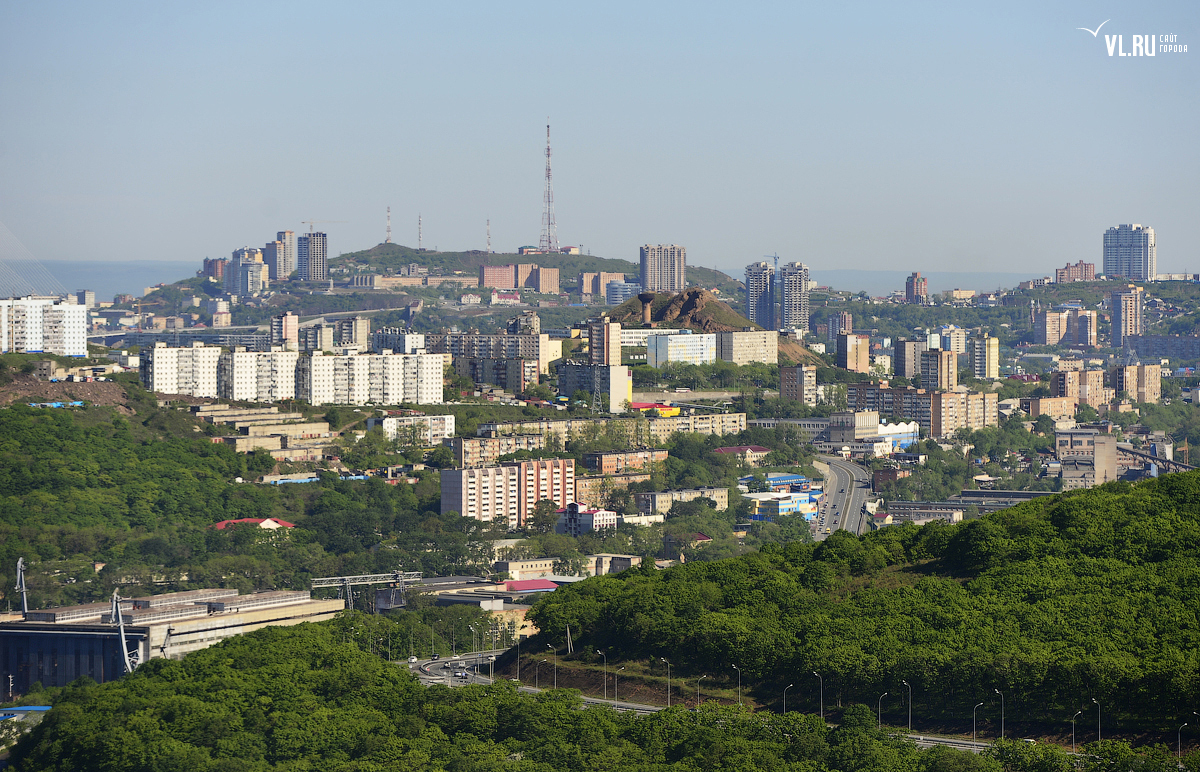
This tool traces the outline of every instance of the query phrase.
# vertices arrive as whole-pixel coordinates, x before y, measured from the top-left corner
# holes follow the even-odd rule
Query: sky
[[[1039,276],[1078,259],[1100,263],[1103,229],[1132,221],[1156,228],[1159,272],[1200,271],[1200,132],[1200,5],[1180,2],[832,3],[132,3],[0,2],[0,221],[35,257],[47,261],[203,260],[323,220],[333,254],[367,248],[384,240],[386,206],[391,206],[393,241],[416,247],[418,213],[426,249],[484,249],[489,219],[494,251],[539,243],[547,119],[551,125],[558,238],[593,254],[636,261],[642,243],[677,243],[688,248],[688,261],[741,276],[744,266],[771,253],[821,269],[1026,272]],[[1189,51],[1145,57],[1108,56],[1108,33],[1132,51],[1132,35],[1171,35]]]

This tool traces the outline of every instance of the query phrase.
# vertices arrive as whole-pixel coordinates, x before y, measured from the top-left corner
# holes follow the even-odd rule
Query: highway
[[[826,528],[830,531],[841,529],[860,535],[866,531],[865,517],[863,506],[870,491],[870,477],[868,469],[835,456],[821,456],[820,460],[829,466],[829,474],[825,481],[824,494],[818,514],[818,522],[815,537],[819,541],[827,537]]]

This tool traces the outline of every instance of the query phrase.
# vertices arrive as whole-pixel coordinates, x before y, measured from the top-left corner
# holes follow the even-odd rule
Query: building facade
[[[747,266],[745,270],[746,301],[745,308],[745,317],[763,328],[775,329],[775,298],[774,293],[775,283],[774,270],[770,263],[762,260]]]
[[[441,512],[458,511],[462,516],[486,522],[502,522],[513,528],[522,528],[538,501],[547,500],[556,503],[556,509],[565,507],[575,499],[575,459],[543,459],[504,464],[494,467],[441,470]]]
[[[818,401],[816,378],[816,366],[810,365],[798,365],[789,367],[780,367],[780,379],[781,383],[780,398],[800,401],[804,404],[815,406]]]
[[[374,417],[367,420],[368,430],[378,426],[389,440],[400,440],[416,446],[429,446],[441,444],[448,439],[453,438],[455,430],[455,415],[419,415]]]
[[[197,341],[188,347],[173,348],[164,343],[157,343],[151,348],[142,350],[140,366],[142,385],[149,391],[198,397],[219,397],[218,372],[222,349],[216,346],[207,346]]]
[[[1068,263],[1065,267],[1055,270],[1055,283],[1067,283],[1085,281],[1094,281],[1096,276],[1095,271],[1095,264],[1083,262],[1082,260],[1073,265]]]
[[[294,231],[278,231],[276,240],[265,244],[263,251],[263,261],[268,267],[270,281],[276,281],[287,280],[296,269],[296,240]]]
[[[327,281],[329,277],[328,270],[327,235],[322,232],[311,232],[297,237],[296,258],[300,281]]]
[[[538,361],[538,375],[549,374],[549,363],[562,358],[562,341],[550,339],[548,333],[514,335],[502,334],[497,335],[473,333],[431,333],[425,335],[426,348],[431,353],[447,353],[456,358],[463,357],[482,359],[532,359]]]
[[[921,374],[921,355],[928,350],[928,340],[907,340],[901,339],[894,342],[893,373],[897,376],[912,380]]]
[[[0,353],[46,353],[62,356],[87,357],[88,308],[84,305],[65,302],[53,297],[26,296],[17,298],[0,299]]]
[[[622,365],[595,365],[583,362],[565,361],[558,367],[559,395],[570,398],[577,391],[582,391],[590,397],[598,392],[600,397],[598,407],[610,413],[622,413],[626,411],[626,404],[632,402],[632,374],[631,369]]]
[[[668,456],[667,450],[643,448],[641,449],[585,453],[583,457],[583,464],[590,473],[605,475],[618,474],[630,471],[648,469],[652,464],[665,462]]]
[[[1144,302],[1145,296],[1143,288],[1130,285],[1125,289],[1112,292],[1110,297],[1112,326],[1112,348],[1124,348],[1127,337],[1142,335],[1144,331]]]
[[[778,285],[780,293],[779,303],[780,327],[788,329],[798,329],[807,334],[810,328],[809,293],[809,267],[803,263],[793,262],[780,268]]]
[[[867,373],[871,372],[870,353],[870,340],[868,336],[840,333],[837,337],[837,366],[854,372]]]
[[[975,378],[985,380],[994,380],[999,378],[999,342],[997,338],[989,336],[980,336],[969,339],[969,354],[972,373]]]
[[[827,322],[828,328],[828,342],[833,343],[837,342],[838,335],[853,333],[853,315],[848,312],[838,312],[829,315]]]
[[[1138,281],[1154,281],[1157,275],[1155,233],[1153,228],[1139,224],[1122,224],[1106,230],[1103,237],[1103,269],[1107,279],[1122,278]]]
[[[995,392],[931,392],[925,389],[881,387],[873,384],[852,383],[847,385],[847,400],[849,408],[856,411],[873,410],[883,415],[907,421],[916,421],[925,432],[934,437],[951,435],[960,428],[974,429],[998,425],[998,398]]]
[[[677,334],[675,335],[650,335],[647,340],[647,364],[656,368],[675,363],[704,364],[716,361],[716,334]]]
[[[738,365],[743,365],[755,362],[774,364],[778,363],[778,335],[774,329],[754,330],[748,328],[740,331],[716,332],[716,355],[718,359]]]
[[[609,317],[603,316],[598,318],[589,319],[587,323],[589,338],[589,363],[596,365],[621,365],[621,337],[622,327],[620,323],[612,321]]]
[[[1136,365],[1114,367],[1110,372],[1110,384],[1112,388],[1119,396],[1121,392],[1127,393],[1129,399],[1137,403],[1146,403],[1157,404],[1161,398],[1161,364],[1140,364]]]
[[[273,402],[295,398],[296,371],[299,352],[282,350],[266,352],[248,351],[243,347],[236,347],[231,351],[221,353],[218,365],[218,396],[224,399],[257,402]]]
[[[429,354],[356,354],[341,356],[329,356],[315,351],[299,358],[295,372],[296,398],[307,401],[314,406],[326,404],[441,404],[443,400],[443,357]]]
[[[686,249],[680,245],[644,245],[640,251],[641,284],[645,292],[658,292],[681,293],[686,286]]]
[[[928,304],[928,289],[927,278],[921,276],[920,272],[914,272],[906,279],[905,298],[907,303],[912,304]]]

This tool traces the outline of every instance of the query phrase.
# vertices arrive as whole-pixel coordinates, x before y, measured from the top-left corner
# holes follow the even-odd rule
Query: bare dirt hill
[[[695,287],[677,295],[666,293],[658,294],[652,304],[651,320],[662,326],[710,333],[741,330],[747,328],[758,330],[762,328],[741,315],[711,292]],[[634,298],[615,309],[609,314],[611,318],[633,327],[641,326],[641,302]]]

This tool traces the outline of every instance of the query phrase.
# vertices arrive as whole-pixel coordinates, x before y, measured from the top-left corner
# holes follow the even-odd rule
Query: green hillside
[[[415,263],[428,267],[432,273],[446,275],[458,271],[476,275],[481,265],[500,265],[516,263],[530,263],[542,266],[559,268],[562,286],[573,285],[578,274],[585,271],[597,271],[623,273],[631,280],[636,280],[640,270],[637,262],[586,255],[520,255],[512,253],[494,253],[490,255],[480,250],[453,252],[422,251],[396,244],[380,244],[369,249],[340,255],[331,261],[332,265],[365,265],[374,271],[396,273],[403,266]],[[731,292],[736,285],[732,278],[717,270],[698,266],[687,266],[687,281],[709,288],[721,287],[723,292]]]
[[[927,721],[950,722],[971,714],[972,706],[1001,690],[1011,719],[1057,725],[1094,698],[1103,703],[1106,719],[1124,730],[1161,730],[1200,702],[1200,472],[1165,476],[1133,486],[1123,482],[1042,499],[954,526],[941,523],[887,528],[860,539],[840,530],[818,546],[795,543],[720,562],[689,563],[666,571],[642,570],[592,579],[562,588],[539,602],[531,612],[544,644],[562,644],[569,624],[577,651],[606,650],[613,660],[667,657],[682,677],[727,670],[735,663],[750,681],[768,685],[815,671],[824,675],[827,701],[875,701],[881,693],[901,694],[906,679],[914,690],[914,714]],[[812,693],[802,698],[805,710],[815,709]]]

